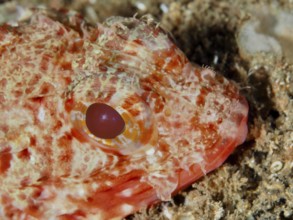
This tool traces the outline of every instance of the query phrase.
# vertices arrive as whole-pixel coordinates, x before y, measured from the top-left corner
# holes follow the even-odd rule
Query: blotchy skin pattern
[[[245,140],[247,132],[247,120],[248,106],[246,101],[239,93],[235,85],[210,69],[195,67],[151,18],[145,17],[141,19],[113,17],[94,27],[87,24],[77,15],[72,12],[66,13],[35,10],[30,19],[15,26],[4,25],[0,27],[0,202],[0,219],[45,219],[119,219],[160,200],[170,200],[172,195],[222,164],[235,148]],[[125,121],[125,131],[112,140],[100,139],[91,134],[85,124],[85,112],[88,106],[96,102],[105,103],[116,109]]]

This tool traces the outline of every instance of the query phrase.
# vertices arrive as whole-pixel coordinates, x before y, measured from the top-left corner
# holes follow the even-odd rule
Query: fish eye
[[[106,139],[112,139],[116,137],[122,133],[125,129],[125,123],[123,119],[119,113],[112,107],[106,104],[102,103],[93,103],[87,108],[85,118],[86,125],[90,132],[94,135],[99,138]]]

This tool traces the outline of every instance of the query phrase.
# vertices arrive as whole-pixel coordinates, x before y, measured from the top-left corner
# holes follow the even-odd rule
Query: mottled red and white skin
[[[0,27],[0,219],[28,220],[33,219],[104,219],[121,218],[161,200],[170,200],[172,195],[222,164],[235,148],[245,140],[247,132],[247,122],[248,105],[237,89],[235,85],[210,69],[200,68],[191,64],[183,53],[161,29],[148,16],[142,19],[111,17],[102,24],[90,26],[74,13],[56,13],[45,11],[34,11],[30,19],[15,26],[4,25]],[[125,123],[123,131],[114,138],[106,139],[97,137],[90,132],[85,121],[87,109],[93,103],[107,104],[117,111]]]

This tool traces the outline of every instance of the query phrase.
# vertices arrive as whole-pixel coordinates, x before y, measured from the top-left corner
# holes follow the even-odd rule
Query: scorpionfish
[[[248,104],[235,85],[209,68],[202,68],[191,63],[184,54],[173,42],[169,35],[164,31],[149,17],[136,18],[110,17],[101,24],[92,25],[85,22],[81,16],[73,12],[56,12],[38,9],[33,11],[28,18],[16,24],[3,24],[0,28],[0,204],[0,219],[43,219],[119,219],[160,201],[170,200],[173,195],[191,184],[204,175],[220,166],[239,144],[244,143],[247,133]]]

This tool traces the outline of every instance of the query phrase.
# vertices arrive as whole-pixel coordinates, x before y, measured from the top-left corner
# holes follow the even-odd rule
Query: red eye
[[[119,135],[123,132],[125,127],[125,123],[123,119],[119,113],[113,108],[110,106],[103,103],[95,103],[91,105],[87,108],[86,115],[86,124],[90,132],[94,135],[99,138],[107,139],[111,139],[114,138]]]

